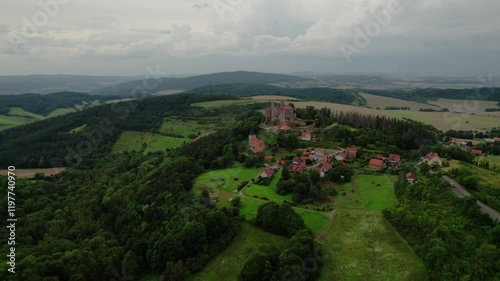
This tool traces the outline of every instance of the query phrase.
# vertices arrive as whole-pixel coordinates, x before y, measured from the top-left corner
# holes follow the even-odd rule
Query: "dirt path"
[[[456,194],[461,198],[470,196],[470,193],[461,185],[458,182],[451,178],[447,176],[443,175],[442,178],[450,183],[452,186],[450,187],[452,191]],[[490,216],[491,219],[495,221],[500,222],[500,213],[492,208],[483,203],[478,200],[477,203],[479,207],[481,212]]]

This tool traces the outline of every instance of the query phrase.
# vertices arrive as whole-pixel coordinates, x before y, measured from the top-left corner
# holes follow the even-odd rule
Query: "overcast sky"
[[[147,66],[160,67],[162,71],[174,74],[187,73],[203,73],[240,70],[286,73],[305,71],[344,73],[383,73],[456,76],[500,75],[500,0],[401,0],[400,4],[394,1],[376,0],[137,0],[1,0],[0,5],[0,75],[33,74],[143,75]],[[367,35],[370,41],[354,40],[360,29],[366,35],[366,28],[371,35]],[[48,12],[39,3],[52,3]],[[378,23],[375,15],[383,15]]]

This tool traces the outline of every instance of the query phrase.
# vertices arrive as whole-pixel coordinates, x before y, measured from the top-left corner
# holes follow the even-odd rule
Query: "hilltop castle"
[[[306,125],[302,119],[297,118],[293,107],[289,105],[285,105],[284,101],[281,101],[280,105],[276,105],[273,103],[268,107],[266,108],[266,112],[265,117],[266,115],[265,124],[268,125],[282,125],[293,124]]]

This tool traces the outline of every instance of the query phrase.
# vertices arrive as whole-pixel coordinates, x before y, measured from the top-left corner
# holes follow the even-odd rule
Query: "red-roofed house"
[[[321,160],[325,154],[325,149],[321,148],[316,148],[310,153],[314,155],[316,160]]]
[[[388,158],[389,162],[391,162],[391,164],[398,166],[400,165],[400,162],[401,156],[397,154],[390,154]]]
[[[271,162],[273,160],[273,156],[265,156],[265,161]]]
[[[328,171],[332,169],[333,167],[333,165],[329,163],[321,163],[316,169],[316,170],[320,175],[320,177],[324,177]]]
[[[302,173],[307,170],[307,166],[305,164],[295,165],[297,164],[293,164],[289,166],[289,170],[293,172],[300,173]]]
[[[437,153],[431,152],[432,153],[428,153],[425,157],[425,161],[426,161],[428,165],[435,165],[442,166],[442,160]]]
[[[496,142],[500,141],[500,137],[495,137],[493,138],[494,142]]]
[[[338,153],[335,155],[335,159],[338,161],[342,161],[346,159],[347,159],[347,154],[343,153]]]
[[[259,139],[258,139],[256,135],[252,134],[250,134],[249,137],[249,142],[250,150],[255,154],[261,153],[266,147],[265,142]]]
[[[476,155],[482,155],[482,151],[481,150],[471,149],[471,154]]]
[[[449,143],[453,146],[465,146],[467,145],[467,141],[458,139],[451,139],[453,140]]]
[[[378,159],[371,159],[369,163],[369,165],[370,169],[375,170],[379,170],[385,167],[384,162],[382,160]]]
[[[281,160],[280,162],[279,160],[278,167],[280,167],[281,168],[285,166],[286,162],[285,160]]]
[[[265,170],[264,170],[258,175],[262,178],[266,178],[270,177],[274,175],[274,170],[272,169],[267,169]]]
[[[347,157],[352,159],[355,158],[356,158],[357,150],[357,149],[352,147],[348,147],[344,150],[346,150],[347,156]]]
[[[303,131],[305,132],[302,132],[301,136],[301,140],[307,141],[311,141],[313,139],[313,135],[312,133],[308,131]]]
[[[279,129],[279,130],[284,131],[289,131],[290,129],[291,128],[287,125],[283,125],[285,126],[281,126]]]
[[[412,183],[416,181],[416,175],[414,173],[408,172],[410,173],[407,173],[405,177],[406,177],[406,181],[410,183]]]

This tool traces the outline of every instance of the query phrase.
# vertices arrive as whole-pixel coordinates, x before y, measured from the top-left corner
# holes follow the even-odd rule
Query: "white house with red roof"
[[[254,134],[250,134],[249,137],[249,142],[250,150],[251,150],[253,154],[258,154],[262,152],[266,147],[265,142],[259,139],[258,139],[256,135]]]
[[[262,178],[267,178],[273,176],[275,172],[273,169],[268,169],[264,170],[258,175]]]
[[[432,166],[433,165],[443,166],[442,165],[442,160],[437,153],[433,152],[431,152],[427,154],[424,159],[427,164]]]

